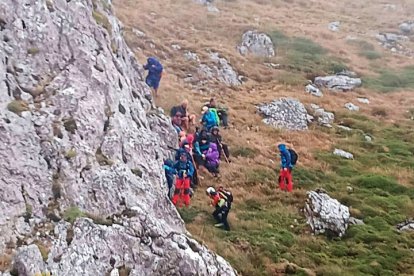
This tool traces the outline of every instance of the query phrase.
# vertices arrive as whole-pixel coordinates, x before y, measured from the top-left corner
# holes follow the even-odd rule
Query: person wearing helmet
[[[230,158],[230,155],[229,150],[227,144],[223,143],[222,141],[222,137],[219,133],[219,128],[217,127],[213,127],[211,130],[211,141],[217,145],[217,148],[221,159],[222,153],[223,151],[224,153],[224,154],[229,163],[230,162],[231,162],[229,158]]]
[[[214,215],[213,216],[217,222],[218,223],[214,226],[219,228],[223,227],[226,231],[230,231],[230,227],[228,223],[227,218],[230,208],[227,198],[228,197],[222,197],[219,192],[218,192],[212,187],[208,187],[206,191],[207,195],[212,199],[211,204],[215,209],[215,210],[212,215]]]
[[[177,176],[176,181],[174,194],[172,200],[173,204],[181,207],[181,201],[188,207],[190,203],[190,189],[191,179],[194,173],[194,168],[190,160],[189,161],[187,153],[183,152],[180,156],[179,160],[174,164],[174,168]]]

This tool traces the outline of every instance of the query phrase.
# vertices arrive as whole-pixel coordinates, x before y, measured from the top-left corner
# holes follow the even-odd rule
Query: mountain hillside
[[[114,16],[109,1],[60,0],[26,1],[1,0],[0,5],[0,175],[0,275],[60,275],[235,275],[233,268],[222,258],[201,245],[189,235],[178,213],[166,196],[162,160],[170,156],[169,148],[177,145],[174,131],[163,112],[148,101],[149,89],[142,79],[143,70],[124,40],[120,23]]]
[[[222,162],[220,180],[205,175],[189,209],[180,211],[188,229],[194,236],[224,257],[243,275],[414,275],[414,233],[397,231],[396,225],[414,216],[414,149],[413,145],[414,91],[414,36],[409,26],[414,18],[414,1],[333,1],[317,0],[312,1],[290,0],[144,1],[118,0],[114,2],[116,13],[125,26],[124,31],[127,42],[137,58],[143,62],[149,56],[157,56],[166,68],[156,103],[167,111],[185,98],[189,100],[191,111],[199,115],[202,105],[212,97],[229,108],[231,128],[220,130],[231,149],[233,163]],[[303,214],[307,192],[321,187],[349,208],[352,216],[362,220],[365,225],[351,225],[343,238],[312,234]],[[311,114],[313,103],[334,115],[335,119],[327,123],[309,122],[307,131],[291,131],[266,125],[257,111],[257,105],[277,100],[282,97],[298,99]],[[204,189],[209,186],[225,185],[234,193],[235,201],[229,216],[232,231],[227,233],[214,228]],[[347,92],[333,92],[326,88],[322,88],[323,96],[317,97],[305,92],[305,86],[317,77],[335,74],[348,69],[362,79],[362,86]],[[299,162],[294,171],[294,191],[288,194],[277,190],[277,174],[278,168],[277,145],[283,141],[299,152]],[[248,54],[242,55],[242,37],[248,30],[268,34],[274,46],[274,56],[269,52],[263,56]],[[335,149],[341,149],[353,154],[354,160],[347,160],[333,154]],[[359,106],[358,112],[344,108],[347,102]],[[367,98],[369,102],[360,102],[358,98]]]

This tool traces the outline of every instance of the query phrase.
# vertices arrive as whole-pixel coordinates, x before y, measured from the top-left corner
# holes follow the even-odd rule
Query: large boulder
[[[264,116],[263,122],[276,127],[279,128],[291,130],[307,130],[308,128],[307,122],[308,116],[307,111],[302,103],[295,99],[289,98],[281,98],[278,100],[276,100],[270,103],[262,104],[258,106],[258,112]]]
[[[41,253],[36,245],[32,244],[32,245],[20,247],[17,251],[16,255],[14,259],[13,270],[19,274],[17,275],[34,275],[40,273],[45,272],[45,267]]]
[[[315,85],[319,86],[320,87],[325,87],[331,90],[336,91],[348,91],[353,90],[353,89],[362,85],[362,81],[360,78],[356,78],[350,77],[346,75],[331,75],[333,76],[316,77],[314,81]]]
[[[249,53],[257,56],[264,57],[271,57],[275,55],[274,45],[271,39],[268,35],[264,33],[260,33],[256,31],[248,31],[243,34],[241,43],[238,47],[240,54],[245,55]]]
[[[345,234],[349,224],[350,214],[348,207],[338,202],[338,200],[331,198],[324,190],[318,190],[314,191],[307,192],[308,197],[305,204],[304,212],[308,223],[315,234],[328,233],[341,237]]]
[[[352,153],[345,151],[341,149],[335,149],[333,153],[333,154],[341,157],[347,159],[354,159],[354,157]]]
[[[176,146],[176,134],[162,110],[156,109],[151,101],[149,87],[144,83],[142,66],[138,63],[122,37],[122,25],[112,14],[109,0],[56,0],[52,1],[24,0],[1,0],[0,5],[0,90],[4,92],[0,96],[0,175],[0,252],[4,252],[7,245],[38,242],[44,246],[41,261],[35,247],[18,249],[14,263],[25,270],[31,262],[55,275],[104,275],[121,266],[131,270],[132,275],[167,275],[174,271],[181,275],[235,275],[235,271],[223,259],[191,239],[176,209],[166,197],[165,179],[162,166],[163,160],[171,155],[169,148]],[[82,219],[74,220],[78,216],[88,216],[94,220]],[[47,263],[43,263],[43,258],[48,258]]]

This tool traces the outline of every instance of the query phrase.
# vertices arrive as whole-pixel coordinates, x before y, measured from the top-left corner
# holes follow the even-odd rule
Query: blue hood
[[[286,151],[286,145],[284,144],[279,144],[278,147],[279,150],[282,151]]]

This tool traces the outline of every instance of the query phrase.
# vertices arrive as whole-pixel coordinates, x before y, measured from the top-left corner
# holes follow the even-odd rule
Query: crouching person
[[[194,168],[190,160],[189,161],[187,153],[183,152],[180,156],[179,160],[174,164],[174,168],[176,172],[177,176],[176,181],[174,194],[172,200],[173,204],[176,205],[178,204],[178,208],[182,206],[182,201],[188,207],[190,203],[190,189],[191,179],[194,173]]]
[[[215,210],[212,215],[218,223],[214,225],[217,227],[222,228],[227,231],[230,231],[230,227],[228,222],[227,220],[228,214],[231,208],[232,197],[231,193],[228,193],[222,189],[218,191],[217,191],[212,187],[208,187],[206,191],[207,195],[211,198],[212,202],[211,203],[215,209]]]
[[[207,169],[214,177],[218,177],[219,175],[219,165],[220,159],[219,161],[220,156],[218,151],[217,146],[215,143],[210,143],[210,146],[208,150],[205,155],[206,161],[205,165]]]

